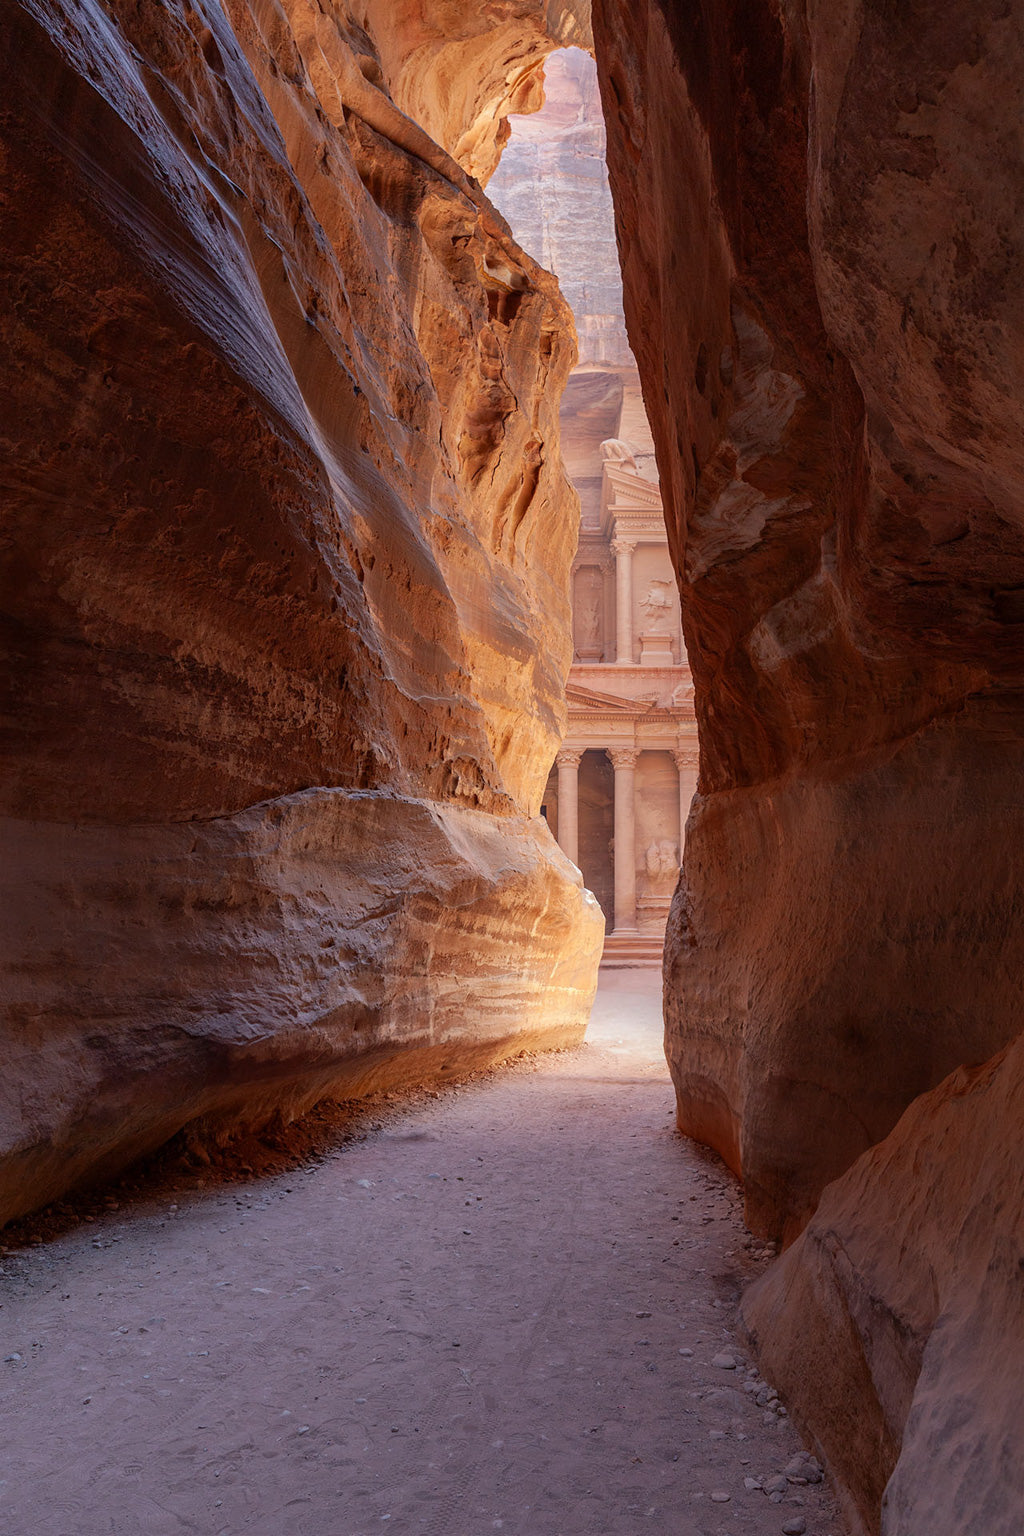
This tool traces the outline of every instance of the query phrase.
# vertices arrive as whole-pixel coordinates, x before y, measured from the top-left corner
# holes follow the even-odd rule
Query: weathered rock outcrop
[[[581,1032],[594,982],[601,919],[536,813],[560,732],[569,646],[566,580],[576,533],[575,501],[559,465],[556,406],[573,357],[569,316],[553,280],[525,255],[460,163],[497,81],[523,76],[574,22],[571,8],[508,3],[463,32],[477,83],[425,126],[403,112],[420,49],[448,28],[456,6],[323,8],[311,3],[104,7],[26,0],[6,16],[2,107],[4,542],[2,608],[6,654],[4,879],[11,945],[6,954],[2,1218],[157,1142],[193,1116],[259,1118],[386,1069],[406,1076]]]
[[[1024,1504],[1021,1385],[1024,1380],[1024,1168],[1019,1131],[1024,1092],[1024,1041],[1020,1041],[982,1068],[960,1070],[910,1107],[890,1136],[826,1191],[808,1228],[745,1299],[744,1312],[757,1340],[765,1370],[825,1452],[853,1531],[897,1536],[957,1536],[977,1531],[989,1536],[1018,1536]]]
[[[1020,1342],[1020,1172],[1024,1159],[1018,1046],[995,1066],[981,1067],[1019,1034],[1024,1013],[1024,536],[1024,252],[1020,124],[1024,100],[1024,13],[1019,5],[973,0],[954,8],[808,0],[594,0],[594,19],[631,339],[641,367],[680,582],[701,735],[701,774],[665,956],[667,1039],[683,1129],[715,1145],[744,1177],[749,1221],[760,1232],[791,1239],[806,1225],[826,1185],[850,1168],[752,1309],[766,1361],[831,1459],[863,1529],[907,1536],[981,1529],[1007,1536],[1020,1525],[1020,1428],[1003,1341]]]
[[[962,1062],[983,1062],[1020,1030],[1024,965],[1024,812],[1017,789],[1024,764],[1024,541],[1019,508],[1024,500],[1024,297],[1019,142],[1024,53],[1019,9],[976,0],[951,14],[922,6],[890,8],[848,0],[838,6],[599,0],[594,9],[631,338],[640,361],[681,582],[701,729],[702,773],[666,962],[668,1037],[683,1127],[712,1140],[745,1176],[750,1218],[762,1232],[796,1234],[825,1184],[891,1128],[905,1106]]]

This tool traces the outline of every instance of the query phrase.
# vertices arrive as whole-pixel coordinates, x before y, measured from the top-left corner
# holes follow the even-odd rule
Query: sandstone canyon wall
[[[2,611],[6,658],[3,857],[5,1065],[0,1122],[0,1221],[147,1149],[197,1117],[222,1125],[294,1113],[318,1097],[493,1059],[523,1045],[579,1039],[595,982],[602,919],[538,816],[540,795],[562,730],[570,648],[567,579],[578,509],[560,466],[556,409],[574,354],[570,318],[553,279],[520,250],[470,173],[489,169],[500,145],[502,104],[523,105],[547,50],[580,34],[569,4],[497,4],[478,22],[453,3],[322,7],[309,0],[97,5],[25,0],[6,11],[0,111],[5,487]]]
[[[977,1069],[1018,1035],[1024,1015],[1024,537],[1024,290],[1021,119],[1024,108],[1024,8],[981,0],[951,8],[857,0],[594,0],[594,20],[631,340],[640,364],[680,583],[701,735],[701,770],[665,957],[666,1035],[682,1128],[716,1146],[743,1176],[751,1225],[788,1241],[806,1224],[828,1182],[842,1175],[766,1299],[750,1303],[765,1358],[790,1388],[792,1409],[829,1453],[855,1528],[909,1536],[1018,1531],[1020,1438],[998,1372],[987,1409],[978,1353],[1020,1340],[1022,1106],[1013,1054],[971,1091],[936,1087],[951,1071]],[[958,1412],[971,1427],[943,1447]],[[985,1289],[973,1307],[968,1273]]]

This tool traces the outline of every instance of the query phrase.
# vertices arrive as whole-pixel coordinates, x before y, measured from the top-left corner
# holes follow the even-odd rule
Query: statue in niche
[[[603,609],[603,593],[600,577],[592,574],[577,586],[577,599],[574,612],[574,621],[577,655],[583,660],[593,661],[599,659],[602,651]]]
[[[677,844],[667,839],[652,841],[646,850],[644,860],[647,890],[652,894],[671,894],[679,874],[679,849]]]
[[[581,637],[585,642],[596,643],[600,640],[601,618],[601,604],[598,594],[593,591],[585,594],[581,610]]]
[[[640,604],[648,630],[660,632],[667,628],[668,620],[672,606],[668,582],[654,579]]]
[[[600,446],[600,452],[604,461],[617,464],[622,467],[637,472],[637,467],[635,457],[628,444],[619,439],[611,438],[602,442]]]

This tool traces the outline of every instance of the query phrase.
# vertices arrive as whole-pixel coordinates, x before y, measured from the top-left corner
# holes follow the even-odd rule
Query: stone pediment
[[[656,707],[656,696],[651,695],[627,698],[617,695],[609,695],[586,689],[574,684],[570,683],[566,690],[567,703],[574,711],[591,710],[605,714],[616,711],[631,716]]]
[[[614,463],[606,462],[603,467],[606,502],[618,509],[643,511],[652,510],[659,511],[663,508],[660,488],[657,484],[645,479],[635,471]]]

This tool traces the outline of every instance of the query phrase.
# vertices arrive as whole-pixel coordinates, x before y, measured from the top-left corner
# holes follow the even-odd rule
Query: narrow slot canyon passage
[[[675,1135],[656,976],[638,971],[605,974],[584,1046],[523,1059],[495,1074],[407,1103],[377,1105],[364,1137],[283,1174],[225,1184],[209,1178],[84,1207],[91,1219],[43,1246],[6,1255],[0,1287],[0,1411],[6,1431],[0,1526],[41,1536],[253,1532],[265,1536],[479,1536],[498,1530],[509,1536],[756,1536],[788,1530],[835,1536],[832,1500],[791,1425],[773,1411],[737,1336],[738,1292],[766,1262],[741,1225],[739,1187],[714,1156]]]
[[[1024,1526],[1024,166],[1024,0],[831,0],[7,0],[0,63],[0,647],[0,1339],[0,1530],[57,1536],[366,1536],[372,1531],[539,1536],[1020,1536]]]
[[[509,138],[487,190],[523,248],[553,272],[572,311],[579,355],[562,397],[559,415],[560,447],[568,476],[581,501],[580,537],[570,571],[573,659],[567,682],[567,729],[544,790],[543,815],[605,914],[604,964],[610,965],[660,964],[670,903],[678,878],[699,757],[693,691],[654,451],[637,365],[628,339],[606,157],[606,135],[595,60],[579,48],[554,52],[545,62],[545,99],[539,110],[509,118]]]

